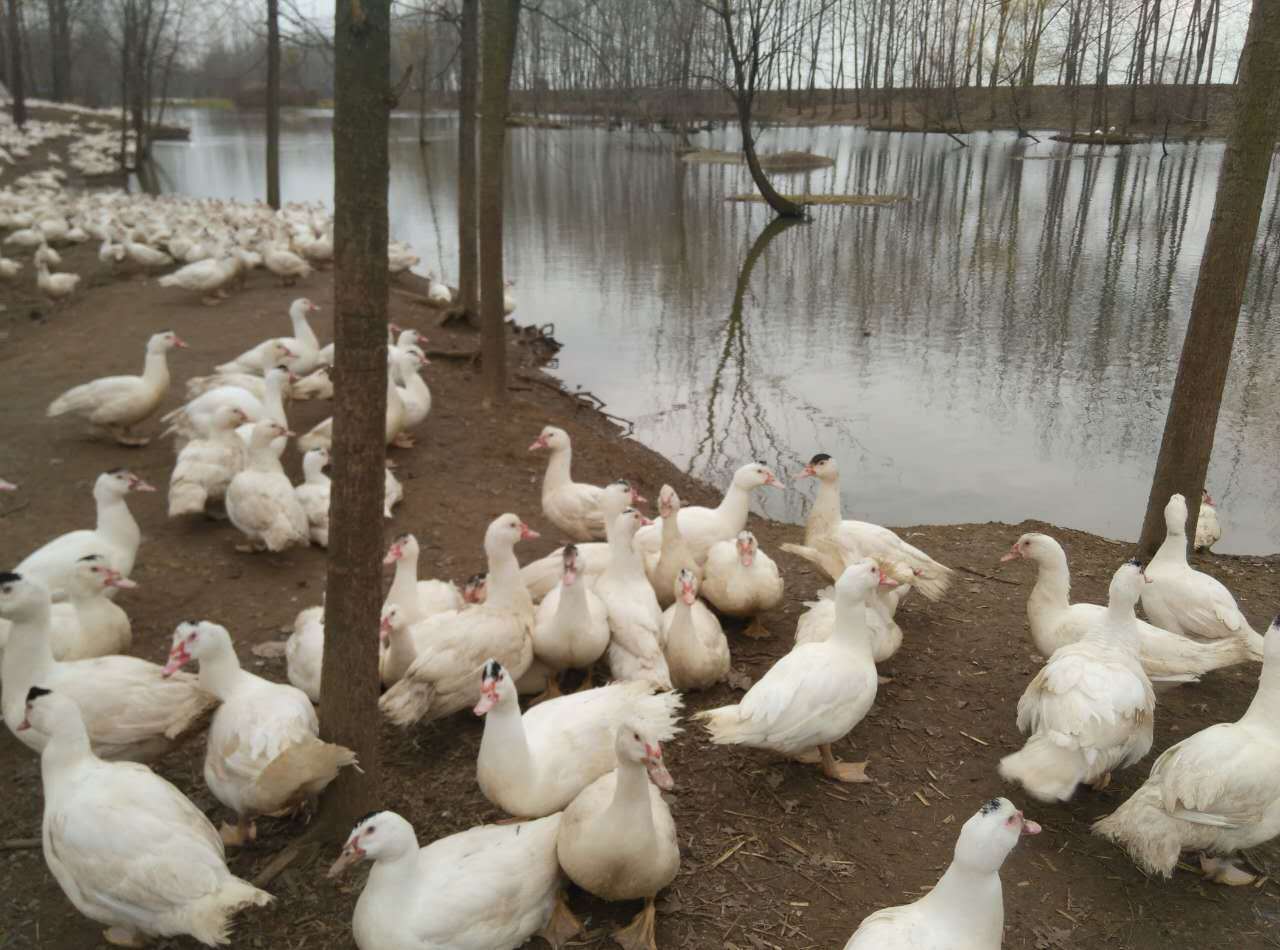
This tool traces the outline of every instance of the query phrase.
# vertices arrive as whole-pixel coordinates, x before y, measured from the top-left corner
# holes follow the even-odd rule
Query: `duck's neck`
[[[1139,648],[1139,638],[1134,603],[1123,600],[1118,602],[1113,598],[1107,604],[1107,624],[1103,627],[1092,627],[1087,636],[1099,637],[1107,642],[1122,646],[1137,655]]]
[[[1037,619],[1066,610],[1069,606],[1070,584],[1069,568],[1065,552],[1060,548],[1051,548],[1050,553],[1044,557],[1036,560],[1037,576],[1031,593],[1028,598],[1027,611],[1029,620],[1034,624]]]
[[[265,417],[287,428],[288,424],[283,401],[283,388],[286,381],[280,374],[272,373],[265,382],[263,406]]]
[[[543,498],[559,489],[571,484],[571,447],[564,447],[552,451],[549,457],[543,483],[542,492]]]
[[[83,721],[77,717],[74,721],[62,722],[57,732],[50,735],[41,754],[41,765],[42,781],[48,795],[48,790],[56,788],[59,778],[81,765],[94,760],[90,739]]]
[[[1280,732],[1280,662],[1272,659],[1265,659],[1256,693],[1241,721],[1249,721],[1263,724],[1274,733]],[[7,651],[5,657],[7,663]]]
[[[290,316],[294,337],[312,349],[319,349],[318,339],[307,321],[305,314],[299,312],[297,313],[291,311]]]
[[[366,887],[388,888],[413,887],[419,876],[418,860],[421,852],[415,840],[412,846],[407,845],[393,855],[381,857],[375,862],[370,872]]]
[[[749,511],[750,491],[741,487],[734,483],[729,487],[716,510],[718,514],[728,523],[732,525],[732,534],[736,535],[745,527]]]
[[[624,534],[620,535],[612,530],[607,530],[607,536],[610,553],[609,571],[616,576],[627,579],[631,579],[644,576],[643,563],[639,555],[634,549],[633,536]]]
[[[866,602],[852,597],[842,597],[837,595],[835,603],[835,614],[833,632],[829,640],[859,654],[865,654],[869,659],[872,655],[872,633],[866,617]]]
[[[167,354],[163,350],[155,353],[149,351],[146,355],[142,376],[143,380],[152,388],[158,391],[162,391],[168,388],[170,380],[170,375],[167,363]]]
[[[1187,540],[1185,532],[1176,533],[1167,530],[1165,538],[1152,560],[1163,564],[1187,565]]]
[[[403,555],[397,562],[392,583],[386,599],[400,608],[407,627],[423,619],[421,604],[417,590],[417,577],[418,555]]]
[[[533,604],[527,588],[521,580],[519,565],[511,546],[499,545],[487,551],[488,563],[488,593],[485,604],[515,611],[523,616],[531,618],[533,613]]]
[[[0,688],[6,700],[6,707],[15,701],[12,697],[16,696],[25,701],[26,691],[33,685],[41,685],[41,681],[55,666],[50,640],[50,606],[47,602],[37,606],[29,616],[13,620],[0,669]]]
[[[585,580],[580,575],[574,583],[567,586],[562,585],[556,612],[556,622],[561,629],[574,631],[585,630],[589,624],[590,620]]]
[[[829,534],[842,519],[839,479],[819,480],[818,490],[805,527],[805,544],[810,545],[816,540]]]
[[[917,905],[940,917],[955,930],[965,930],[968,945],[998,947],[1001,942],[1004,916],[1001,881],[997,872],[975,869],[953,862],[935,886]]]
[[[404,677],[417,658],[416,644],[409,623],[395,625],[390,632],[387,651],[382,662],[382,680],[388,684],[397,682]]]
[[[406,367],[402,372],[402,385],[405,390],[416,403],[423,403],[430,395],[427,385],[417,370]]]
[[[226,649],[207,657],[201,657],[199,664],[199,684],[201,689],[215,696],[222,702],[228,700],[245,678],[252,675],[243,671],[233,649]]]
[[[99,493],[96,498],[97,515],[96,532],[121,547],[134,548],[139,544],[141,538],[140,529],[130,511],[123,495],[114,491]]]
[[[661,525],[661,549],[672,550],[680,544],[683,540],[678,521],[679,510],[677,509],[671,516],[662,518]]]
[[[671,623],[666,633],[667,643],[679,643],[683,638],[691,638],[697,635],[697,627],[693,623],[692,606],[684,602],[681,598],[677,597],[674,606]]]
[[[642,763],[626,761],[618,764],[616,771],[616,785],[614,797],[603,817],[608,828],[626,828],[628,836],[640,841],[650,838],[655,834],[649,787],[650,781],[646,769]]]
[[[486,714],[479,756],[483,759],[487,756],[501,771],[502,779],[517,787],[530,787],[535,783],[536,777],[519,706],[513,695],[503,699]]]
[[[270,442],[265,445],[250,445],[246,468],[256,472],[283,475],[283,469],[279,457],[275,454]]]

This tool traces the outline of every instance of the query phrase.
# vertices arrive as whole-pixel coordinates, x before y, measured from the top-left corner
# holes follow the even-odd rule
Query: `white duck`
[[[0,257],[0,280],[9,281],[14,280],[18,276],[22,269],[23,265],[21,262],[8,258]]]
[[[231,522],[248,540],[249,544],[238,549],[281,551],[293,545],[306,546],[310,540],[310,527],[306,513],[302,508],[271,444],[274,439],[292,434],[275,422],[264,420],[255,424],[245,467],[232,478],[225,495],[226,512]]]
[[[525,823],[479,826],[438,840],[420,850],[413,827],[396,812],[383,811],[364,818],[354,829],[327,875],[333,878],[364,859],[374,862],[352,916],[352,934],[358,950],[515,950],[536,935],[557,950],[582,928],[563,902],[556,844],[561,824],[560,814]]]
[[[174,287],[202,293],[202,304],[215,305],[227,296],[226,288],[240,273],[243,266],[243,259],[237,254],[226,254],[219,250],[215,256],[198,260],[158,279],[157,283],[163,287]]]
[[[423,719],[434,720],[474,704],[479,697],[479,682],[475,675],[487,658],[496,658],[518,679],[532,664],[532,603],[519,578],[519,570],[513,549],[517,541],[538,537],[516,514],[503,514],[489,525],[485,535],[485,549],[489,564],[486,602],[460,611],[437,614],[418,625],[424,632],[427,649],[419,653],[405,675],[379,699],[379,707],[394,723],[404,726]]]
[[[247,421],[243,411],[227,404],[215,412],[208,436],[191,440],[180,449],[170,480],[168,499],[168,517],[176,517],[204,512],[209,504],[221,505],[231,480],[243,469],[248,455],[244,444],[236,429]]]
[[[778,486],[777,478],[763,463],[755,462],[738,468],[720,504],[714,509],[698,506],[680,508],[677,517],[680,529],[691,554],[700,563],[704,562],[712,545],[717,542],[734,538],[746,527],[751,491],[762,486]],[[648,555],[661,550],[661,517],[656,523],[636,535],[636,549]]]
[[[1153,623],[1171,632],[1209,639],[1235,637],[1244,640],[1255,655],[1263,653],[1262,636],[1252,629],[1229,590],[1212,576],[1191,568],[1187,562],[1186,522],[1189,515],[1183,495],[1174,494],[1165,508],[1166,537],[1147,568],[1148,585],[1142,590],[1142,607]]]
[[[541,496],[543,514],[570,539],[577,541],[587,541],[606,537],[606,523],[601,504],[605,489],[597,486],[573,481],[571,474],[572,447],[570,437],[563,429],[547,425],[529,447],[529,451],[549,451],[548,463],[543,480]]]
[[[263,266],[280,279],[282,286],[291,286],[298,280],[310,276],[312,269],[309,263],[302,257],[290,250],[286,243],[273,243],[262,246]]]
[[[818,479],[819,488],[805,526],[804,546],[783,545],[782,549],[811,561],[831,577],[854,559],[869,557],[902,562],[910,567],[916,575],[915,587],[929,600],[938,600],[950,585],[952,571],[902,539],[893,531],[873,523],[842,519],[838,466],[831,456],[820,452],[794,477],[798,480],[813,477]]]
[[[1145,783],[1112,814],[1095,823],[1093,831],[1119,844],[1146,873],[1170,877],[1183,851],[1200,851],[1202,869],[1216,882],[1232,885],[1252,884],[1257,878],[1236,866],[1229,856],[1268,841],[1280,833],[1280,788],[1274,779],[1280,769],[1280,621],[1278,617],[1266,634],[1266,657],[1256,694],[1243,716],[1236,722],[1215,724],[1171,746],[1156,760]]]
[[[126,256],[134,263],[146,269],[161,268],[171,266],[175,261],[166,253],[134,240],[134,236],[126,234],[122,244]]]
[[[533,598],[543,598],[558,584],[561,576],[563,559],[563,547],[521,568],[521,577]],[[586,542],[578,544],[578,573],[593,586],[610,562],[610,549],[607,542]],[[606,519],[606,524],[610,523],[626,508],[640,503],[640,496],[628,482],[620,479],[605,487],[600,508]]]
[[[430,305],[439,309],[449,308],[453,301],[452,294],[446,284],[436,279],[434,273],[428,273],[426,277],[428,284],[427,298]]]
[[[126,469],[116,469],[99,475],[95,483],[94,494],[97,515],[95,528],[67,532],[50,541],[25,558],[15,569],[18,573],[41,582],[53,592],[65,589],[80,559],[91,554],[105,555],[109,566],[125,577],[131,575],[141,540],[141,531],[124,498],[130,491],[154,492],[155,488]]]
[[[80,275],[72,273],[51,273],[44,261],[36,261],[37,286],[41,292],[55,301],[65,299],[74,293],[81,279]]]
[[[397,537],[389,547],[383,562],[384,566],[395,564],[393,580],[388,592],[385,605],[398,604],[405,612],[405,620],[414,623],[436,614],[462,609],[463,602],[457,587],[451,582],[434,579],[418,580],[418,570],[420,551],[419,543],[413,534],[409,533]]]
[[[1198,514],[1194,548],[1198,551],[1208,550],[1222,538],[1222,531],[1219,521],[1215,504],[1207,489],[1202,489],[1202,499]]]
[[[477,763],[477,780],[483,794],[493,804],[516,817],[541,817],[564,809],[586,786],[616,767],[615,734],[624,722],[637,722],[651,738],[664,742],[674,737],[682,699],[674,692],[654,694],[648,684],[637,682],[613,684],[547,700],[521,715],[515,683],[499,663],[492,659],[484,665],[476,714],[486,717]]]
[[[872,653],[877,664],[883,663],[895,655],[902,645],[903,632],[894,619],[898,591],[914,579],[914,574],[903,564],[873,558],[884,574],[898,583],[897,587],[878,586],[867,602],[866,617],[872,636]],[[805,602],[806,610],[797,620],[794,643],[820,642],[829,638],[834,627],[836,610],[834,599],[834,588],[828,587],[818,592],[818,600]],[[889,682],[881,676],[880,683]]]
[[[564,569],[560,585],[551,591],[536,608],[533,632],[534,656],[550,670],[549,685],[550,696],[559,694],[558,674],[571,669],[586,669],[585,687],[590,685],[594,665],[606,651],[610,638],[607,608],[578,572],[578,548],[571,543],[563,548]]]
[[[660,605],[665,609],[674,603],[677,578],[683,570],[690,571],[700,583],[702,579],[702,568],[690,551],[680,531],[678,516],[681,504],[678,494],[670,485],[663,485],[658,495],[658,508],[662,526],[660,551],[657,555],[646,558],[646,570]]]
[[[175,740],[201,719],[214,700],[199,689],[194,677],[186,676],[173,680],[164,680],[160,666],[134,657],[117,655],[63,662],[54,659],[50,642],[50,607],[48,591],[37,582],[13,573],[0,573],[0,616],[12,622],[0,672],[0,699],[6,724],[26,746],[40,752],[49,736],[36,728],[15,732],[23,720],[25,696],[33,684],[61,691],[79,704],[96,754],[104,758],[143,761],[157,757],[172,748]]]
[[[241,354],[234,359],[216,367],[216,372],[220,374],[249,373],[263,374],[272,367],[283,364],[299,375],[309,373],[320,364],[318,338],[308,323],[307,314],[319,311],[319,307],[307,298],[298,298],[290,304],[289,313],[294,336],[268,339]],[[282,359],[279,354],[279,348],[282,343],[291,354]]]
[[[385,423],[385,441],[387,445],[410,446],[414,443],[411,438],[401,439],[405,418],[404,404],[393,374],[389,372],[387,380],[387,393]],[[332,444],[333,418],[328,416],[297,440],[298,448],[304,452],[316,448],[331,448]]]
[[[304,482],[294,487],[294,493],[308,520],[311,541],[318,546],[327,548],[329,529],[329,516],[331,487],[330,478],[324,471],[330,460],[328,449],[313,449],[303,456]]]
[[[1070,576],[1065,550],[1054,538],[1040,533],[1029,533],[1021,536],[1002,560],[1029,559],[1037,565],[1037,580],[1028,599],[1027,614],[1032,640],[1038,652],[1046,658],[1061,647],[1080,640],[1088,628],[1102,620],[1108,608],[1099,605],[1082,603],[1069,604]],[[1143,621],[1138,621],[1140,657],[1144,669],[1153,682],[1180,682],[1218,668],[1252,660],[1261,660],[1261,654],[1253,655],[1246,640],[1233,638],[1210,642],[1194,641]]]
[[[392,469],[393,462],[386,459],[384,483],[384,517],[388,519],[394,517],[393,508],[403,500],[404,496],[403,484],[397,479]]]
[[[134,589],[138,585],[111,568],[102,555],[87,555],[79,561],[68,590],[66,601],[52,604],[51,613],[50,644],[54,658],[62,662],[123,653],[128,650],[132,642],[131,622],[126,612],[105,595],[105,590]],[[3,634],[0,638],[0,648],[7,639],[8,621],[0,621]]]
[[[715,744],[740,744],[767,749],[805,761],[820,761],[825,775],[840,782],[867,782],[866,762],[848,763],[836,761],[830,745],[848,734],[865,716],[876,699],[878,680],[871,648],[871,632],[866,621],[866,603],[878,585],[895,586],[872,559],[866,559],[847,567],[835,585],[836,621],[831,637],[825,641],[798,645],[771,667],[748,691],[740,703],[699,713]]]
[[[680,852],[674,819],[659,790],[670,791],[675,785],[664,764],[660,741],[637,723],[627,722],[618,728],[615,745],[617,768],[588,785],[563,812],[557,847],[559,861],[567,876],[578,886],[600,898],[611,901],[644,899],[646,905],[631,924],[611,935],[626,950],[655,950],[656,894],[673,881],[680,867]]]
[[[208,434],[211,430],[213,415],[225,405],[240,409],[248,422],[253,423],[265,418],[271,418],[264,403],[275,369],[268,371],[267,376],[263,381],[262,397],[238,385],[226,384],[207,389],[184,405],[166,414],[161,420],[169,425],[163,435],[174,434],[178,435],[178,449],[189,439]],[[278,353],[285,354],[291,351],[282,343]],[[288,380],[288,369],[281,369],[284,381]]]
[[[313,606],[301,610],[295,619],[292,632],[285,645],[286,675],[291,684],[304,692],[313,703],[319,704],[324,643],[324,606]]]
[[[232,916],[246,907],[269,904],[272,896],[230,873],[226,865],[223,843],[205,815],[175,787],[143,765],[105,761],[95,755],[77,702],[59,690],[33,687],[28,691],[21,728],[49,736],[41,756],[43,797],[42,848],[49,870],[75,908],[93,921],[107,925],[106,942],[122,946],[142,946],[144,938],[188,935],[209,946],[228,943]]]
[[[355,754],[346,748],[319,740],[317,716],[308,696],[294,686],[271,682],[242,669],[226,628],[204,621],[178,624],[164,674],[169,677],[191,660],[199,661],[199,685],[221,703],[209,728],[203,774],[206,784],[215,797],[238,817],[236,829],[224,824],[221,835],[226,844],[241,845],[256,838],[255,816],[273,814],[307,803],[333,781],[341,768],[357,764]]]
[[[746,636],[761,637],[769,635],[759,622],[759,615],[781,604],[784,585],[776,563],[759,549],[755,536],[750,531],[742,530],[734,540],[718,542],[709,549],[704,567],[702,594],[720,613],[733,617],[752,618],[752,622],[743,632]]]
[[[606,607],[611,637],[607,652],[610,668],[616,680],[645,680],[660,689],[670,689],[672,685],[668,665],[662,650],[662,613],[633,542],[638,530],[651,522],[634,509],[625,509],[609,527],[610,563],[596,583],[596,592]]]
[[[706,689],[725,679],[730,669],[730,649],[719,620],[698,598],[698,581],[693,571],[686,569],[680,572],[673,585],[675,600],[662,616],[664,652],[673,686],[678,689]]]
[[[934,887],[923,897],[910,904],[881,909],[864,919],[843,950],[924,950],[928,948],[963,950],[1000,950],[1003,939],[1004,914],[1002,888],[999,873],[1003,863],[1022,836],[1040,834],[1041,827],[1028,819],[1006,798],[990,800],[962,826],[949,867]]]
[[[172,348],[185,348],[186,344],[173,332],[165,331],[151,336],[147,342],[144,370],[141,376],[117,376],[101,378],[72,388],[49,404],[46,415],[53,417],[71,413],[83,418],[93,425],[108,430],[120,444],[130,446],[145,446],[150,439],[130,435],[130,429],[153,414],[169,387],[170,376],[166,356]]]
[[[512,289],[515,285],[515,279],[509,279],[504,282],[503,309],[504,315],[509,315],[513,313],[516,308],[516,299]]]
[[[420,374],[421,368],[429,363],[419,348],[414,348],[398,353],[393,359],[394,371],[398,391],[403,407],[404,418],[401,424],[404,430],[413,429],[426,419],[431,410],[432,398],[430,390]],[[410,447],[415,443],[412,436],[404,431],[397,442],[400,447]]]
[[[334,389],[331,367],[322,365],[293,384],[291,391],[292,398],[299,401],[332,399],[334,395]]]
[[[1152,746],[1155,699],[1152,686],[1138,659],[1139,637],[1134,607],[1147,580],[1137,560],[1122,565],[1112,579],[1106,617],[1090,625],[1080,640],[1056,650],[1025,691],[1018,704],[1017,726],[1028,738],[1022,750],[1001,759],[999,771],[1004,780],[1020,782],[1030,794],[1042,801],[1068,801],[1082,782],[1100,789],[1109,784],[1111,772],[1139,761]]]

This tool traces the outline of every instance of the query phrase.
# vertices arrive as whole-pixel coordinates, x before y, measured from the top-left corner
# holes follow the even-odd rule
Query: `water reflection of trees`
[[[820,209],[809,226],[775,239],[744,268],[765,217],[759,208],[724,203],[724,195],[748,189],[744,170],[733,166],[685,166],[645,136],[582,129],[565,132],[511,134],[508,261],[520,284],[521,317],[557,325],[567,372],[639,422],[639,435],[693,470],[719,482],[741,459],[761,455],[774,464],[819,449],[840,452],[846,470],[868,473],[859,501],[871,512],[895,509],[909,521],[1014,516],[1014,508],[957,510],[944,482],[974,477],[990,445],[1013,453],[1006,465],[1058,481],[1044,488],[1010,481],[1003,494],[1039,514],[1119,534],[1134,530],[1122,520],[1132,493],[1140,510],[1181,343],[1222,146],[1094,151],[1085,159],[1061,145],[1017,143],[1001,133],[974,135],[972,148],[956,151],[946,139],[841,129],[770,129],[762,149],[807,148],[834,156],[837,164],[787,185],[846,193],[908,193],[913,201],[890,208]],[[1280,543],[1280,485],[1272,460],[1280,454],[1273,407],[1280,398],[1280,330],[1272,319],[1280,283],[1280,194],[1273,180],[1246,299],[1211,478],[1241,530]],[[393,158],[393,230],[414,242],[430,265],[453,258],[455,150],[446,143]],[[732,135],[720,130],[699,143],[733,148]],[[974,492],[976,507],[1002,502],[1001,492]],[[238,145],[229,175],[243,175]],[[283,160],[309,162],[287,146]],[[216,166],[194,158],[215,181]],[[1083,514],[1078,491],[1093,493]],[[434,210],[422,190],[428,177]]]

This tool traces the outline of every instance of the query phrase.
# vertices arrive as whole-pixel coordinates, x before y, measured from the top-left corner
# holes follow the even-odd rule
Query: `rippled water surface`
[[[686,164],[673,157],[671,137],[648,131],[511,130],[506,254],[523,322],[552,323],[564,347],[555,373],[603,398],[611,411],[635,421],[635,435],[690,471],[718,483],[743,460],[759,458],[790,472],[817,450],[833,454],[841,463],[846,513],[890,524],[1042,519],[1112,536],[1134,537],[1139,529],[1212,207],[1222,144],[1081,151],[1053,143],[1015,142],[1011,134],[976,134],[966,149],[945,138],[823,127],[766,131],[762,149],[804,148],[833,157],[834,168],[777,179],[787,191],[902,194],[911,200],[889,208],[819,207],[808,224],[772,229],[764,207],[724,200],[752,188],[744,167]],[[1220,551],[1261,553],[1280,550],[1280,202],[1272,175],[1209,477],[1226,533]],[[437,275],[456,280],[455,159],[452,116],[432,115],[420,150],[417,117],[398,117],[393,126],[391,233],[410,241]],[[193,126],[192,142],[158,146],[163,188],[201,195],[253,198],[263,194],[261,117],[199,111],[181,116]],[[332,151],[327,112],[287,114],[282,149],[284,199],[332,201]],[[802,518],[806,495],[789,491],[767,494],[761,509],[774,517]],[[737,136],[723,130],[694,137],[700,147],[734,148]]]

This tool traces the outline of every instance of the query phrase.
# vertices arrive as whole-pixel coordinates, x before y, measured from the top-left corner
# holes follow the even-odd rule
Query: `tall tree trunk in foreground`
[[[481,340],[481,354],[486,404],[499,407],[507,402],[506,329],[504,309],[503,218],[505,137],[509,87],[518,20],[520,0],[484,0],[481,106],[479,217]]]
[[[278,13],[278,0],[267,0],[267,77],[265,94],[266,118],[266,191],[267,202],[270,207],[278,210],[281,206],[279,155],[280,91],[280,43]]]
[[[459,304],[466,318],[474,324],[478,321],[479,310],[477,193],[478,171],[477,166],[476,121],[478,78],[478,58],[479,0],[462,0],[459,107],[458,204],[459,236]]]
[[[372,646],[379,619],[382,585],[382,532],[373,526],[382,524],[387,363],[389,124],[390,0],[336,0],[334,121],[335,215],[334,225],[335,377],[332,492],[326,590],[321,722],[323,738],[355,750],[362,770],[344,769],[325,797],[325,819],[343,831],[376,803],[379,790],[379,694],[378,653]]]
[[[1193,539],[1248,271],[1258,227],[1276,135],[1275,90],[1280,87],[1280,1],[1254,0],[1246,41],[1230,136],[1227,144],[1189,322],[1139,544],[1141,556],[1150,556],[1159,546],[1165,534],[1163,509],[1172,493],[1184,494],[1189,510],[1188,537]]]
[[[24,87],[21,21],[21,0],[8,0],[8,15],[7,30],[9,42],[9,91],[12,98],[12,115],[14,123],[21,128],[27,122],[27,112]]]
[[[68,8],[68,0],[47,0],[46,4],[50,38],[51,96],[54,101],[66,101],[70,98],[71,42],[70,12]]]

